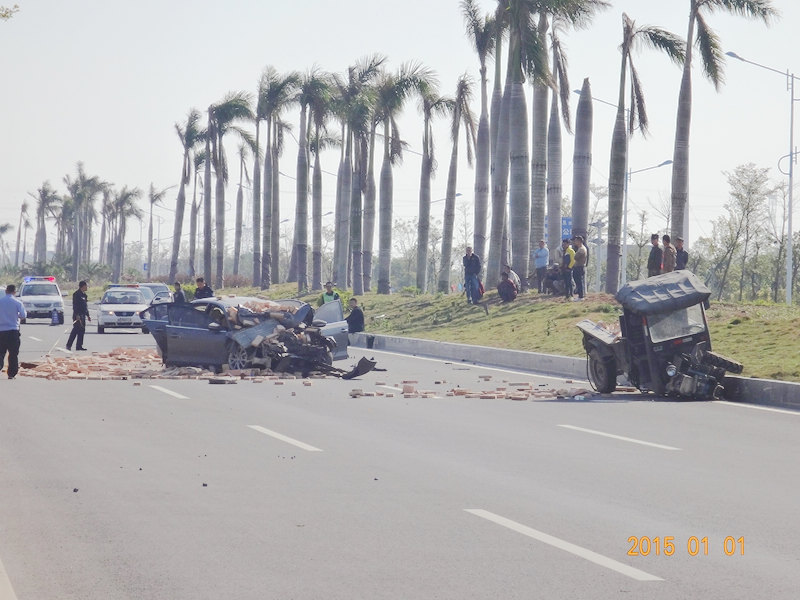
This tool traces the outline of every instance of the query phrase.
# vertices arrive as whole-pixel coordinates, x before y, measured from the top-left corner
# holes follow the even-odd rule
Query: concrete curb
[[[456,361],[476,363],[481,365],[520,370],[582,380],[587,378],[586,359],[462,344],[375,334],[359,333],[350,335],[350,342],[353,346]],[[724,379],[725,399],[730,401],[800,410],[800,384],[770,380],[729,376]]]

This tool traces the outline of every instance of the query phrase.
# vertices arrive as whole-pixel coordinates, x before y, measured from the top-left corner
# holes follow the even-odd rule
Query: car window
[[[212,320],[211,316],[204,310],[197,310],[197,307],[192,305],[168,305],[169,323],[174,326],[189,327],[207,329]]]
[[[690,307],[669,313],[648,316],[647,319],[651,340],[655,343],[678,338],[703,332],[705,328],[702,310],[698,304]]]
[[[43,283],[41,284],[28,284],[23,287],[20,296],[34,296],[38,295],[45,296],[60,296],[58,287],[54,284]]]
[[[317,308],[314,315],[314,320],[318,319],[330,323],[344,320],[343,319],[343,308],[340,300],[333,300],[335,301],[328,302]]]
[[[104,295],[101,301],[101,304],[147,304],[141,292],[137,289],[127,289],[121,288],[119,289],[109,290]]]

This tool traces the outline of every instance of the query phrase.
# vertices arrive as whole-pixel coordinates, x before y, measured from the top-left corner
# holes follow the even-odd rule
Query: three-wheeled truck
[[[620,333],[615,333],[599,324],[586,319],[576,324],[583,333],[583,344],[588,356],[587,370],[590,382],[600,393],[610,393],[616,389],[618,375],[623,374],[631,384],[641,391],[701,400],[719,398],[723,390],[722,382],[726,372],[741,373],[743,365],[711,351],[711,341],[705,314],[711,292],[697,276],[685,269],[628,283],[615,294],[622,307],[624,313],[619,317]]]

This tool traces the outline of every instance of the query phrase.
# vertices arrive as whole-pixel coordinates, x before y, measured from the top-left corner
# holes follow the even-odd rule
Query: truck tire
[[[612,393],[616,388],[616,363],[614,358],[610,356],[601,356],[600,352],[596,349],[592,349],[589,353],[588,358],[588,372],[589,380],[598,392],[603,393]]]
[[[743,369],[743,365],[742,364],[727,358],[719,354],[707,350],[704,354],[702,362],[707,365],[720,368],[735,374],[741,373]]]

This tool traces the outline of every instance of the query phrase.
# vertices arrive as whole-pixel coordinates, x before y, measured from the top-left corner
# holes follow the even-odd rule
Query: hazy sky
[[[443,93],[452,94],[458,76],[466,71],[476,79],[474,112],[479,113],[478,62],[466,38],[458,0],[305,0],[301,2],[210,0],[16,0],[21,9],[12,20],[0,23],[0,67],[2,74],[0,153],[0,223],[17,224],[21,202],[47,179],[62,193],[64,174],[74,175],[77,161],[83,162],[88,173],[118,185],[164,188],[179,182],[182,150],[172,124],[184,121],[189,108],[204,109],[231,90],[255,91],[264,66],[273,65],[281,72],[317,67],[340,73],[365,54],[385,53],[393,69],[408,61],[420,61],[437,72]],[[690,174],[690,236],[711,235],[710,223],[727,200],[728,187],[723,173],[747,162],[770,168],[773,178],[787,180],[775,169],[779,158],[789,152],[789,95],[784,77],[729,58],[726,68],[726,83],[717,94],[695,65]],[[598,15],[590,29],[564,33],[571,87],[577,90],[588,76],[594,97],[614,102],[617,95],[622,11],[641,24],[658,25],[685,37],[689,0],[614,0],[612,8]],[[643,47],[635,57],[645,93],[652,131],[647,139],[637,136],[631,144],[629,164],[634,172],[672,158],[680,70],[657,52]],[[715,13],[707,18],[722,40],[724,49],[780,70],[800,70],[796,27],[800,20],[797,0],[775,0],[783,18],[771,26]],[[637,210],[649,210],[651,230],[665,227],[653,206],[669,202],[671,167],[633,175],[629,189],[631,222]],[[612,107],[594,103],[593,184],[607,185],[610,138],[615,112]],[[396,217],[412,217],[416,214],[420,159],[411,151],[394,174]],[[446,125],[441,121],[436,133],[439,173],[433,184],[432,198],[444,198],[450,147]],[[401,134],[415,152],[420,148],[421,129],[416,101],[409,103],[400,124]],[[564,191],[571,196],[573,136],[564,135]],[[464,164],[459,172],[460,200],[473,201],[474,173]],[[293,216],[294,181],[282,177],[282,218]],[[232,178],[227,198],[234,199],[238,170],[233,137],[227,146]],[[290,138],[279,169],[294,174],[297,145]],[[333,209],[335,179],[326,175],[323,213]],[[324,169],[335,174],[338,154],[331,150],[324,155]],[[491,0],[479,1],[487,12],[496,4]],[[166,208],[157,211],[170,222],[173,214]],[[177,189],[168,193],[167,207],[172,206]],[[442,203],[434,205],[434,216],[441,217]],[[296,123],[297,110],[284,117]],[[577,106],[577,95],[573,95],[572,114]]]

